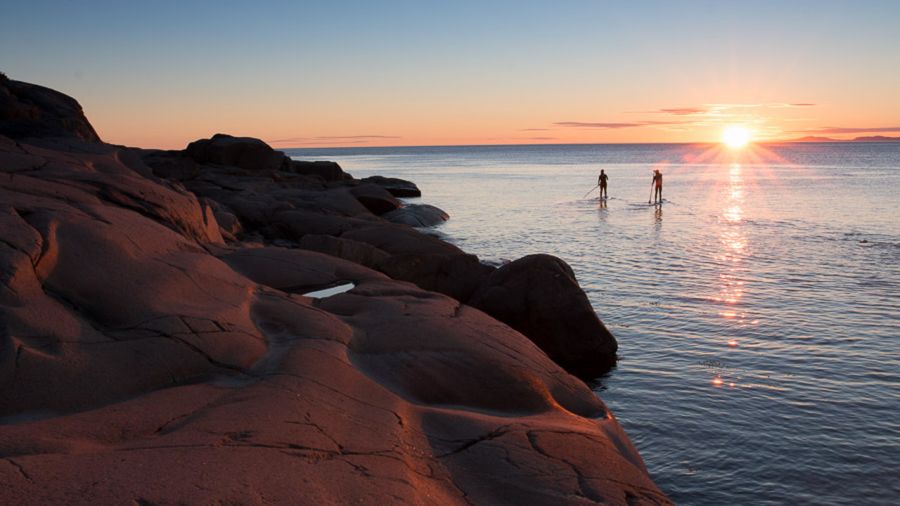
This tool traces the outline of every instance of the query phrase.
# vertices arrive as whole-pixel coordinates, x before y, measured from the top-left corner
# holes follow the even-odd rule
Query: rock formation
[[[252,141],[219,138],[184,152],[147,151],[102,144],[69,97],[30,84],[2,81],[0,95],[17,99],[0,103],[0,259],[0,497],[3,504],[335,504],[358,503],[473,504],[668,504],[612,414],[584,383],[569,374],[519,331],[548,325],[545,312],[532,319],[511,311],[510,326],[461,301],[473,297],[491,311],[499,289],[521,297],[523,286],[572,272],[559,265],[540,268],[520,282],[514,280],[523,263],[492,271],[453,246],[377,217],[354,192],[361,182],[298,172]],[[315,301],[302,294],[349,281],[356,286],[349,292]],[[471,286],[444,286],[452,277],[472,275]],[[23,103],[38,108],[17,123]],[[419,279],[420,285],[399,279],[391,271]],[[417,255],[428,268],[409,267]]]
[[[0,74],[0,135],[17,138],[74,137],[82,140],[100,142],[99,137],[84,115],[81,106],[75,99],[54,90],[40,86],[12,80]]]
[[[422,234],[410,227],[433,226],[447,220],[446,212],[425,204],[404,204],[394,196],[418,194],[415,184],[395,178],[371,177],[355,181],[332,162],[296,162],[258,140],[217,134],[213,138],[195,141],[183,151],[147,151],[142,156],[155,175],[181,183],[193,193],[209,201],[215,216],[221,218],[223,237],[249,237],[271,243],[311,249],[365,265],[395,279],[412,282],[422,288],[446,294],[466,304],[476,291],[498,293],[498,286],[488,279],[494,269],[450,244]],[[528,336],[564,368],[584,379],[593,379],[609,370],[615,363],[617,345],[614,337],[597,317],[566,263],[558,258],[549,262],[526,262],[523,268],[503,269],[502,278],[518,287],[514,306],[483,298],[476,306]],[[559,270],[545,280],[552,282],[552,289],[532,277],[551,265]],[[328,167],[327,171],[297,170],[298,165]]]

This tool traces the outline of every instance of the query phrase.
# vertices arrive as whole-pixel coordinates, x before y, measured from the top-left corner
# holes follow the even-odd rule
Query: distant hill
[[[900,142],[900,137],[896,137],[884,136],[876,135],[878,136],[867,136],[857,137],[853,139],[853,142]]]
[[[819,136],[807,136],[800,138],[792,139],[785,142],[839,142],[842,140],[825,137]]]

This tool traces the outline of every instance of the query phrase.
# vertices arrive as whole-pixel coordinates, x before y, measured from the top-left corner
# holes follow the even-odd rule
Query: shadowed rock
[[[324,180],[329,182],[333,181],[352,180],[352,176],[344,172],[336,162],[326,161],[302,161],[290,160],[289,170],[293,172],[300,174],[320,177]]]
[[[258,139],[246,137],[236,137],[219,133],[208,139],[197,140],[189,144],[185,150],[185,154],[196,162],[235,166],[248,170],[261,171],[275,171],[287,167],[291,161],[281,152],[274,150],[264,142]]]
[[[401,198],[410,197],[421,197],[421,192],[417,186],[412,182],[402,179],[385,177],[376,175],[364,178],[360,181],[367,183],[376,184],[388,190],[393,196]]]
[[[81,140],[99,142],[100,138],[85,116],[80,105],[75,99],[54,90],[36,85],[12,80],[0,76],[0,134],[15,139],[55,137],[73,137]]]
[[[423,288],[448,295],[460,301],[468,301],[477,288],[483,284],[494,268],[481,263],[476,256],[462,253],[454,254],[437,254],[420,253],[416,254],[395,254],[377,264],[378,269],[395,279],[410,281]]]
[[[371,212],[376,215],[381,215],[398,209],[403,205],[386,190],[380,186],[368,184],[363,184],[351,188],[350,192]]]
[[[298,242],[299,248],[320,252],[363,265],[370,268],[376,268],[390,258],[389,254],[369,244],[358,241],[326,235],[306,234]]]
[[[469,300],[469,304],[485,311],[529,337],[556,362],[569,371],[585,379],[592,379],[606,372],[616,363],[617,342],[596,315],[585,294],[579,287],[571,268],[560,259],[547,255],[529,255],[505,265],[493,272]]]
[[[398,223],[415,227],[431,227],[443,223],[449,219],[449,215],[445,212],[437,207],[425,204],[409,204],[398,209],[386,213],[382,215],[383,218],[394,223]]]

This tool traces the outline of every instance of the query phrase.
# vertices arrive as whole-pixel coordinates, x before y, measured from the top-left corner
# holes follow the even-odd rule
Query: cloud
[[[554,125],[565,127],[582,128],[588,128],[611,129],[635,127],[640,126],[644,126],[643,123],[612,123],[586,122],[563,121],[565,122],[555,122]]]
[[[684,121],[649,121],[627,122],[587,122],[566,121],[553,123],[554,125],[563,127],[572,128],[605,129],[613,129],[628,128],[661,125],[671,125],[691,123]]]
[[[301,144],[315,144],[325,142],[331,142],[351,144],[355,144],[367,142],[371,140],[388,139],[398,139],[402,138],[398,136],[376,135],[352,135],[348,136],[325,136],[303,137],[295,137],[273,140],[269,142],[276,144],[292,143]]]
[[[794,133],[821,134],[844,134],[865,133],[888,132],[900,132],[900,126],[894,127],[839,127],[827,126],[814,129],[798,130],[791,131]]]
[[[687,115],[702,114],[708,112],[708,108],[698,107],[677,107],[673,108],[663,108],[656,111],[657,112],[675,115]]]
[[[786,105],[793,107],[811,107],[816,105],[818,104],[810,103],[791,103]]]

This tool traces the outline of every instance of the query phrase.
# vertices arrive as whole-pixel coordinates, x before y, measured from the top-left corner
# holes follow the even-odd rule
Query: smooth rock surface
[[[7,504],[491,504],[670,504],[650,479],[638,454],[600,399],[517,330],[457,300],[330,254],[268,245],[275,241],[297,241],[380,266],[409,257],[461,259],[472,270],[482,265],[452,245],[375,217],[344,187],[324,188],[319,179],[290,173],[262,175],[254,168],[202,163],[197,171],[171,170],[172,181],[158,178],[158,164],[185,155],[134,150],[68,137],[17,142],[0,135],[0,503]],[[566,270],[545,267],[542,260],[536,274],[527,274],[524,293],[508,270],[474,278],[486,289],[480,297],[489,306],[497,289],[531,301],[535,286]],[[351,291],[316,301],[301,295],[306,289],[353,282]],[[216,216],[226,211],[238,218],[245,241],[232,234],[224,241]]]

